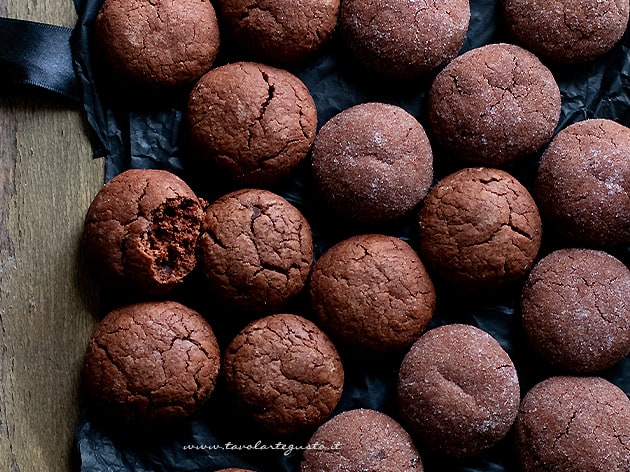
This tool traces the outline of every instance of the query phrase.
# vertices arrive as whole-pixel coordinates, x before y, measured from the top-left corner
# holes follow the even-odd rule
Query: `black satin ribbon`
[[[73,66],[73,58],[70,41],[72,30],[68,28],[29,21],[4,18],[0,18],[0,85],[9,86],[21,85],[43,89],[54,93],[79,104],[81,100],[80,87]]]

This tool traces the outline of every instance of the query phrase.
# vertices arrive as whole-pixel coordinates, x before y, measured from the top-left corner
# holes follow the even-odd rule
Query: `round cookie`
[[[395,420],[384,414],[373,410],[357,409],[340,413],[319,427],[307,444],[300,466],[300,472],[342,471],[368,471],[422,472],[423,468],[420,456],[410,436]]]
[[[515,426],[517,452],[522,472],[557,472],[578,471],[601,472],[627,472],[630,468],[630,400],[619,387],[599,377],[551,377],[534,386],[525,396],[521,404]]]
[[[419,447],[423,446],[442,454],[457,457],[467,457],[476,455],[498,443],[509,432],[517,413],[520,398],[519,384],[516,370],[510,358],[495,339],[485,332],[472,326],[453,324],[436,328],[425,333],[412,347],[403,360],[399,373],[397,395],[400,414]]]
[[[303,289],[311,269],[313,261],[313,244],[310,226],[302,214],[285,199],[268,191],[256,189],[243,189],[223,196],[206,208],[198,244],[198,257],[210,292],[236,310],[251,313],[259,313],[275,311]]]
[[[191,189],[178,177],[168,171],[131,169],[121,173],[103,186],[90,205],[85,218],[83,233],[83,244],[88,262],[99,276],[114,286],[136,290],[146,294],[165,294],[180,284],[196,265],[195,249],[203,215],[201,203]]]
[[[585,249],[561,249],[550,254],[540,261],[531,272],[522,292],[521,308],[523,326],[531,345],[544,359],[553,364],[575,372],[592,372],[606,369],[630,354],[630,270],[620,261],[604,252]]]
[[[504,171],[486,168],[467,168],[445,177],[432,190],[426,198],[420,213],[420,252],[423,259],[447,282],[470,291],[491,289],[518,281],[524,277],[535,261],[541,242],[541,221],[535,202],[525,188],[513,177]]]
[[[559,88],[551,72],[531,53],[517,46],[506,44],[492,44],[469,51],[453,60],[437,75],[430,89],[428,118],[431,129],[439,144],[459,160],[490,166],[508,166],[535,155],[551,138],[559,120],[561,108],[561,98]]]
[[[219,7],[222,18],[239,46],[255,54],[266,62],[286,64],[300,62],[310,57],[329,39],[336,27],[340,4],[340,0],[219,0]]]
[[[503,0],[503,15],[508,31],[527,48],[540,56],[562,63],[574,63],[587,61],[607,52],[621,39],[626,29],[630,10],[628,1],[624,0]]]
[[[287,314],[275,314],[255,321],[247,326],[235,337],[226,350],[223,366],[223,372],[227,390],[239,411],[263,431],[281,435],[291,435],[309,431],[320,425],[331,415],[341,396],[344,379],[343,367],[335,347],[327,337],[315,324],[299,316]]]
[[[210,1],[186,0],[171,1],[163,0],[148,1],[144,0],[105,0],[96,18],[94,28],[96,37],[107,60],[114,69],[128,80],[138,85],[147,85],[151,87],[177,86],[193,83],[211,68],[217,55],[220,42],[219,26],[214,8]]]
[[[97,411],[122,423],[136,425],[170,421],[189,416],[201,407],[213,391],[220,367],[220,351],[211,327],[200,314],[178,303],[172,302],[146,302],[122,307],[111,312],[97,324],[88,345],[83,366],[83,378],[86,390]]]
[[[235,183],[242,185],[269,185],[288,175],[309,152],[316,135],[317,119],[315,104],[305,85],[295,76],[286,71],[258,63],[238,62],[215,68],[202,77],[191,92],[188,105],[188,117],[190,137],[199,159],[208,160],[216,166],[223,176]]]
[[[324,200],[342,216],[361,222],[378,222],[394,219],[407,213],[415,207],[427,193],[433,177],[433,159],[430,144],[422,125],[412,116],[400,107],[381,103],[367,103],[354,106],[336,115],[321,128],[316,138],[312,154],[312,168],[315,182]]]
[[[468,0],[447,0],[439,2],[420,2],[413,0],[344,0],[341,5],[339,27],[345,44],[354,56],[362,63],[381,74],[399,78],[409,78],[428,73],[441,67],[455,57],[463,45],[470,18],[470,6]]]
[[[349,238],[335,245],[319,258],[314,267],[309,282],[311,304],[320,324],[336,340],[345,345],[379,351],[399,351],[407,348],[422,334],[434,312],[436,300],[435,291],[430,278],[417,254],[408,244],[398,238],[375,234],[368,234]]]
[[[534,188],[534,193],[544,219],[560,236],[576,244],[595,247],[608,247],[630,243],[630,128],[606,119],[591,119],[572,124],[558,133],[542,156]]]

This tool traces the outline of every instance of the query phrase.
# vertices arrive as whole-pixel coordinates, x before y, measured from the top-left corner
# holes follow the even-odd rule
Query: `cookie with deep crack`
[[[525,472],[564,472],[568,471],[623,472],[630,470],[630,401],[627,396],[619,387],[599,377],[552,377],[537,384],[526,394],[520,406],[515,428],[516,444],[521,470]]]
[[[502,0],[503,15],[508,31],[526,48],[545,58],[562,63],[576,63],[591,60],[609,51],[622,38],[628,23],[630,6],[627,0]]]
[[[250,314],[274,312],[302,290],[310,272],[313,261],[313,244],[310,226],[300,211],[283,198],[268,191],[256,189],[244,189],[224,195],[206,208],[198,245],[198,258],[210,292],[216,297],[236,310]]]
[[[249,421],[265,432],[280,435],[291,435],[312,431],[331,415],[341,396],[344,379],[343,366],[335,347],[325,334],[312,322],[296,315],[286,314],[275,314],[255,321],[247,326],[232,340],[225,353],[222,370],[227,390],[237,410]]]
[[[540,247],[542,227],[537,206],[526,188],[515,178],[506,172],[487,168],[467,168],[445,177],[432,190],[426,198],[420,212],[420,253],[424,261],[431,267],[447,282],[470,291],[487,290],[515,283],[524,278],[534,262]]]
[[[239,46],[253,53],[263,61],[278,64],[294,64],[306,60],[322,47],[331,36],[336,27],[340,4],[340,0],[219,0],[219,8],[222,19]]]
[[[630,128],[609,120],[601,119],[589,119],[570,125],[556,135],[542,156],[534,188],[534,193],[545,221],[560,237],[575,244],[593,247],[610,247],[630,243]]]
[[[168,422],[188,417],[197,411],[209,398],[214,388],[220,365],[220,350],[211,327],[200,314],[178,303],[172,302],[147,302],[121,307],[111,312],[96,325],[86,350],[82,374],[87,393],[97,413],[120,424],[139,426]]]
[[[196,264],[195,251],[203,214],[201,202],[187,184],[177,176],[166,171],[130,169],[120,174],[104,185],[92,201],[85,218],[83,233],[83,247],[89,265],[102,280],[115,287],[129,288],[145,294],[159,295],[167,293],[177,287],[194,268]]]
[[[439,327],[426,332],[411,348],[404,358],[400,368],[397,389],[397,399],[402,420],[419,446],[453,457],[469,457],[477,455],[501,441],[509,431],[516,417],[520,398],[519,382],[513,362],[497,341],[484,331],[469,325],[453,324]]]
[[[308,154],[315,138],[317,123],[317,115],[314,101],[305,85],[295,76],[284,70],[261,64],[245,62],[238,62],[215,68],[202,77],[191,92],[188,105],[189,134],[198,159],[209,160],[225,178],[240,185],[269,185],[287,176]]]
[[[95,20],[94,30],[96,38],[107,60],[113,69],[134,84],[153,87],[178,86],[193,83],[211,68],[218,53],[220,42],[220,35],[217,17],[211,1],[179,0],[175,2],[168,0],[105,0]]]
[[[409,347],[424,331],[434,312],[436,299],[433,284],[419,257],[409,245],[398,238],[376,234],[353,236],[333,246],[317,260],[309,280],[309,290],[311,305],[320,324],[338,342],[348,346],[376,351],[400,351]]]
[[[460,160],[483,165],[503,167],[512,165],[534,155],[551,139],[560,116],[561,100],[559,88],[550,70],[531,53],[517,46],[506,44],[492,44],[471,50],[453,60],[435,78],[429,93],[429,125],[438,143],[448,152]]]

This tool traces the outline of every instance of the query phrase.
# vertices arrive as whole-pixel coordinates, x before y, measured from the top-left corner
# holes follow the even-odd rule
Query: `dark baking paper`
[[[199,194],[210,200],[229,190],[210,175],[201,173],[187,157],[185,133],[185,107],[189,89],[151,93],[129,89],[106,69],[91,36],[92,25],[102,0],[74,0],[80,17],[72,39],[77,74],[82,84],[85,113],[92,135],[95,156],[106,156],[106,180],[128,168],[163,168],[182,175]],[[168,429],[134,434],[105,427],[86,406],[77,429],[76,442],[83,472],[115,471],[212,471],[226,467],[242,467],[262,471],[299,471],[300,451],[287,452],[287,448],[304,446],[308,437],[283,438],[261,437],[239,422],[227,404],[220,384],[207,407],[191,421]],[[307,84],[316,102],[320,126],[335,114],[354,104],[370,101],[382,101],[403,107],[423,122],[426,96],[432,77],[398,83],[377,77],[354,62],[344,50],[338,38],[334,38],[321,54],[308,63],[291,70]],[[586,65],[560,66],[549,64],[561,88],[563,105],[559,129],[586,118],[609,118],[630,126],[630,35],[626,34],[621,43],[603,57]],[[430,327],[456,322],[474,324],[494,336],[509,353],[517,367],[523,393],[540,380],[561,372],[547,367],[530,352],[522,337],[516,303],[519,289],[475,297],[464,297],[438,284],[438,308]],[[273,188],[301,209],[313,226],[317,257],[333,244],[352,234],[370,231],[398,236],[414,244],[415,227],[412,217],[386,225],[372,226],[351,225],[324,212],[313,191],[307,164],[302,164],[290,178]],[[361,407],[373,408],[397,417],[393,399],[396,372],[402,356],[364,357],[341,350],[347,377],[343,396],[338,411]],[[509,435],[500,445],[475,460],[453,461],[422,453],[426,471],[504,472],[517,470]],[[501,25],[498,0],[471,0],[472,15],[468,34],[462,52],[491,42],[510,42]],[[235,320],[219,306],[209,306],[201,300],[194,276],[188,287],[173,296],[203,313],[212,323],[223,349],[247,320]],[[630,394],[630,359],[601,374]],[[436,180],[455,169],[448,159],[435,152]],[[250,59],[222,45],[219,63]],[[531,185],[535,164],[511,171],[526,185]],[[105,292],[103,312],[125,301]],[[541,257],[561,244],[545,234]],[[303,299],[286,310],[309,316],[308,308]],[[612,252],[628,265],[630,261],[630,248],[617,248]]]

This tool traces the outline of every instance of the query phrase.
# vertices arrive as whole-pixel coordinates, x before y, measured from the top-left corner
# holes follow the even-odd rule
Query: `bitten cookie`
[[[336,26],[340,2],[339,0],[219,0],[219,8],[223,19],[232,35],[241,47],[255,54],[266,62],[285,64],[300,62],[312,56],[331,36]]]
[[[413,0],[344,0],[341,5],[339,26],[345,44],[355,57],[364,64],[381,74],[401,78],[409,78],[430,72],[444,65],[457,55],[463,44],[470,19],[470,8],[468,0],[449,0],[437,2],[420,2]]]
[[[399,373],[397,394],[400,413],[412,436],[421,445],[443,454],[458,457],[474,456],[496,444],[507,434],[513,423],[517,413],[520,398],[519,383],[516,370],[510,358],[495,339],[485,332],[472,326],[453,324],[433,329],[424,334],[412,347],[403,360]]]
[[[608,247],[630,243],[630,128],[606,119],[591,119],[570,125],[555,136],[541,159],[535,184],[534,193],[544,219],[561,237],[576,244],[597,247]]]
[[[162,0],[105,0],[96,18],[94,27],[95,35],[107,60],[116,71],[135,84],[156,87],[183,85],[193,83],[211,68],[217,55],[220,42],[219,24],[211,1],[185,0],[172,1]]]
[[[119,174],[104,186],[95,197],[86,214],[83,232],[83,244],[88,262],[100,277],[118,287],[129,288],[150,294],[165,294],[180,284],[196,265],[195,249],[203,215],[203,210],[199,200],[190,188],[178,177],[168,172],[159,170],[138,170],[132,169]]]
[[[503,171],[485,168],[468,168],[447,176],[434,187],[425,200],[420,213],[420,241],[421,257],[447,282],[471,291],[491,289],[518,281],[524,277],[533,264],[541,244],[541,221],[536,205],[530,194],[514,177]]]
[[[340,215],[360,222],[378,222],[394,219],[407,213],[415,207],[427,193],[433,177],[433,157],[429,141],[421,124],[402,108],[382,103],[367,103],[348,108],[331,119],[319,130],[312,153],[312,168],[315,182],[323,199]]]
[[[429,93],[429,124],[438,143],[454,156],[463,161],[489,166],[505,167],[533,156],[551,139],[560,116],[561,100],[559,88],[550,70],[546,67],[531,53],[517,46],[506,44],[492,44],[469,51],[453,60],[435,78]]]
[[[515,427],[517,451],[522,472],[555,472],[578,471],[601,472],[627,472],[630,468],[630,400],[620,388],[600,377],[551,377],[534,386],[525,396],[520,407]]]
[[[408,348],[423,332],[434,312],[436,300],[433,284],[421,261],[413,249],[406,243],[398,238],[375,234],[352,237],[330,248],[315,264],[309,282],[311,304],[320,324],[336,340],[349,346],[379,351],[396,351]]]
[[[548,362],[576,372],[592,372],[608,368],[630,354],[630,270],[620,261],[604,252],[584,249],[562,249],[549,254],[536,265],[530,274],[522,293],[522,320],[525,331],[532,347]]]
[[[212,329],[202,316],[181,304],[173,302],[151,302],[126,306],[110,312],[95,328],[88,345],[83,368],[83,378],[87,392],[98,412],[113,418],[120,423],[138,425],[169,421],[189,416],[201,407],[213,391],[220,367],[220,351]]]
[[[288,175],[309,152],[316,135],[317,119],[315,104],[305,85],[295,76],[286,71],[258,63],[238,62],[215,68],[202,77],[191,92],[188,105],[188,119],[190,135],[197,158],[210,160],[226,178],[241,185],[269,185]]]
[[[420,456],[410,436],[395,420],[384,414],[373,410],[359,409],[342,412],[318,428],[307,444],[300,467],[301,472],[342,471],[368,471],[422,472],[423,468]]]
[[[274,312],[303,289],[313,262],[313,242],[309,224],[300,212],[282,197],[267,191],[254,189],[244,189],[225,195],[207,207],[198,244],[198,257],[210,292],[236,310],[252,313]]]
[[[622,38],[627,26],[630,8],[627,0],[503,0],[503,14],[506,26],[513,36],[528,49],[551,60],[563,63],[574,63],[587,61],[607,52]]]
[[[317,427],[331,415],[341,396],[344,378],[343,367],[335,347],[322,331],[313,323],[299,316],[286,314],[276,314],[258,320],[248,325],[235,337],[226,350],[223,371],[227,390],[240,412],[262,430],[273,434],[288,435],[306,432]]]

